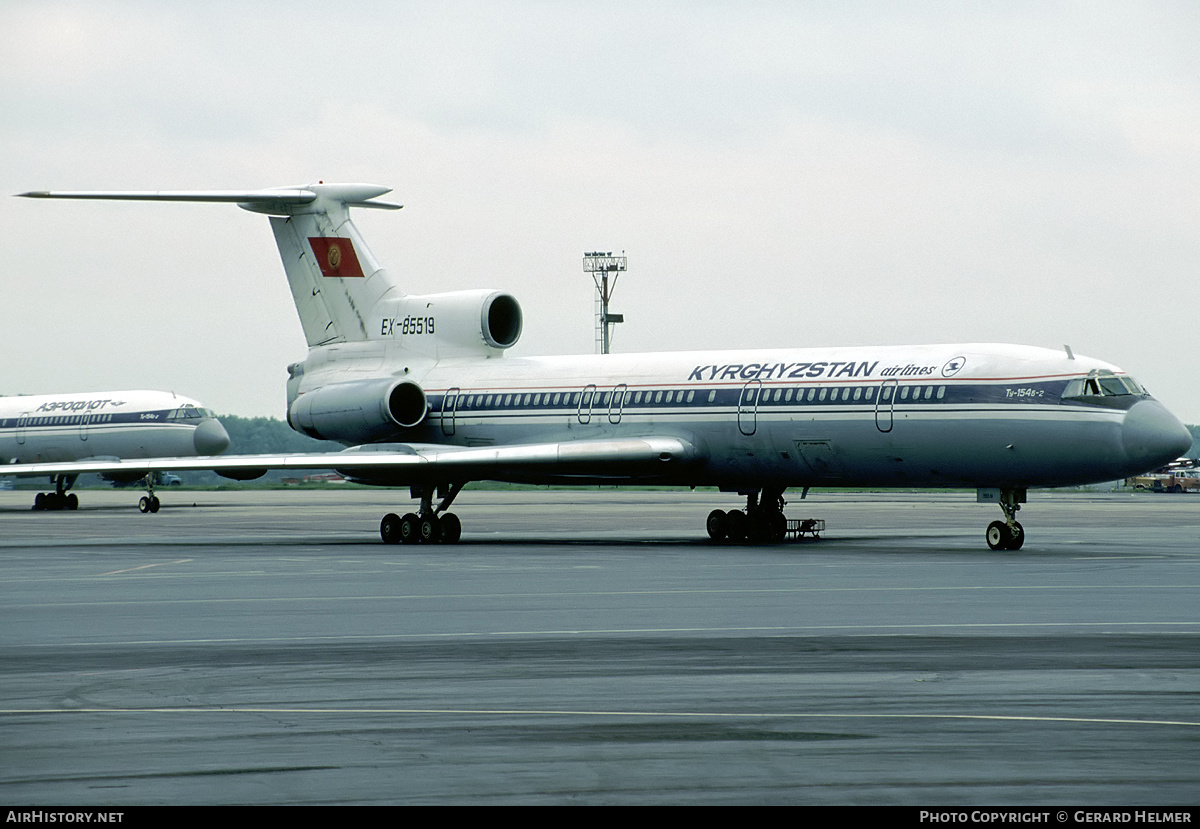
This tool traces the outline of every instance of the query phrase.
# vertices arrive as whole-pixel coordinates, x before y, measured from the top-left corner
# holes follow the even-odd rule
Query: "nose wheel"
[[[993,521],[988,525],[985,535],[986,542],[991,550],[1019,550],[1023,546],[1025,535],[1022,525],[1015,518],[1017,512],[1020,508],[1020,501],[1024,500],[1023,490],[1019,492],[1015,490],[1001,490],[1000,505],[1005,515],[1005,521]]]
[[[161,505],[159,499],[154,493],[154,483],[156,473],[151,472],[145,477],[146,495],[141,497],[138,505],[140,511],[144,514],[153,514],[158,512]]]
[[[993,550],[1019,550],[1024,543],[1024,532],[1021,524],[1014,521],[1011,527],[1006,523],[1001,521],[994,521],[987,527],[986,538],[989,548]]]

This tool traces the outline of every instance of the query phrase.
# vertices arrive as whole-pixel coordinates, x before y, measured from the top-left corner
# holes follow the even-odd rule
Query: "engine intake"
[[[482,331],[486,343],[494,348],[507,349],[517,342],[522,331],[523,319],[521,308],[515,298],[506,293],[494,293],[483,302]]]
[[[409,428],[416,426],[423,420],[428,410],[428,403],[423,389],[415,383],[410,381],[397,382],[387,393],[387,403],[386,412],[393,422],[402,427]]]

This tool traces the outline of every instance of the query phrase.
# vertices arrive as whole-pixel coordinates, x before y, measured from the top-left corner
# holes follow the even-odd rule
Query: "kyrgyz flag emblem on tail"
[[[308,239],[317,263],[324,277],[365,277],[350,238],[328,237],[309,237]]]

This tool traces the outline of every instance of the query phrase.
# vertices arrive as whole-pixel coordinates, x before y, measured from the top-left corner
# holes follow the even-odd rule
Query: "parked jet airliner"
[[[1186,428],[1122,369],[1070,352],[1012,345],[966,344],[525,358],[504,357],[523,330],[521,307],[509,293],[491,290],[405,295],[399,281],[379,264],[350,218],[350,208],[400,208],[377,198],[391,191],[376,185],[319,183],[302,187],[248,191],[121,192],[34,192],[26,197],[229,202],[269,217],[309,348],[307,359],[289,366],[288,421],[295,430],[351,447],[344,452],[307,456],[256,456],[152,461],[155,469],[209,468],[248,477],[268,468],[335,468],[351,479],[371,484],[409,486],[420,507],[406,515],[384,515],[380,529],[384,541],[457,541],[462,524],[448,509],[464,484],[475,479],[562,485],[628,482],[713,486],[746,497],[745,509],[714,510],[706,528],[713,539],[778,540],[786,531],[784,491],[817,486],[969,487],[999,504],[1005,520],[990,523],[985,538],[992,549],[1018,549],[1026,537],[1016,515],[1029,487],[1076,485],[1122,478],[1169,462],[1192,445]],[[49,466],[52,471],[101,471],[95,464]],[[139,461],[104,467],[129,470]]]
[[[95,470],[111,481],[132,482],[147,476],[147,494],[138,503],[143,512],[157,512],[161,503],[153,491],[153,469],[131,471],[109,466],[120,459],[219,454],[229,446],[229,436],[212,412],[193,400],[169,392],[139,390],[8,397],[0,398],[0,476],[19,474],[50,474],[56,491],[36,495],[34,509],[61,510],[78,508],[78,495],[68,492],[78,474],[67,469],[55,470],[54,463],[89,461],[105,467]],[[33,472],[13,471],[33,467]]]

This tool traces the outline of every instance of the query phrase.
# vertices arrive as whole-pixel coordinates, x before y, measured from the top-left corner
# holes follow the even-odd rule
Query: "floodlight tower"
[[[621,256],[613,256],[612,252],[585,252],[583,256],[583,269],[585,273],[590,273],[597,288],[597,343],[602,354],[609,354],[612,325],[623,322],[623,315],[610,313],[608,309],[610,300],[620,273],[627,271],[627,259],[623,251]],[[610,272],[613,276],[611,286],[609,280]]]

